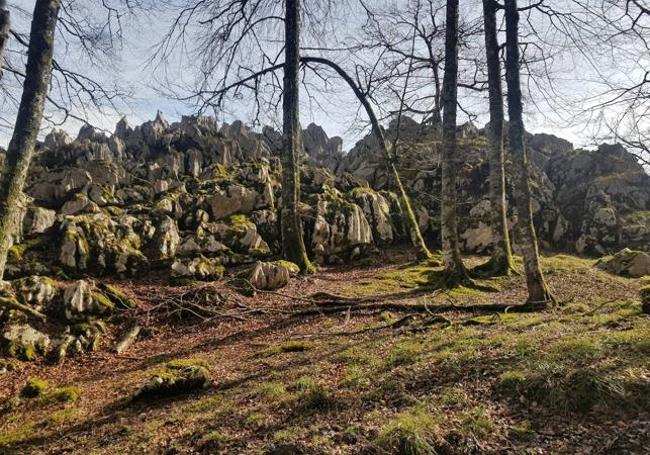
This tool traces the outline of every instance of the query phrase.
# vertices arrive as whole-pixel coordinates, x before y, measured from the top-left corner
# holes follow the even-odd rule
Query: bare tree
[[[523,257],[528,290],[528,304],[538,307],[543,308],[555,301],[545,281],[540,264],[537,239],[533,223],[531,203],[531,195],[529,171],[524,141],[523,105],[522,100],[520,75],[519,32],[518,26],[519,14],[516,0],[505,0],[506,33],[506,48],[507,52],[506,73],[508,92],[509,134],[509,144],[515,168],[516,199],[518,218],[517,225]]]
[[[482,269],[493,274],[509,274],[514,268],[508,228],[506,198],[503,139],[504,117],[501,68],[496,18],[497,4],[496,0],[483,0],[485,46],[488,77],[490,114],[490,121],[487,129],[489,145],[490,185],[490,196],[492,216],[491,221],[494,241],[491,259]]]
[[[61,0],[37,0],[34,9],[30,36],[27,65],[22,98],[13,135],[8,147],[2,182],[0,188],[0,280],[4,273],[8,251],[11,245],[11,239],[18,228],[19,218],[24,198],[22,192],[42,119],[49,85],[51,79],[54,42],[57,20],[61,4]]]
[[[458,69],[458,0],[447,0],[445,54],[445,67],[443,83],[442,159],[441,223],[442,241],[442,251],[447,284],[451,285],[469,281],[468,273],[462,261],[459,244],[457,214],[457,177],[459,166],[459,157],[457,147],[457,91]]]
[[[397,169],[397,137],[392,146],[393,150],[392,154],[378,119],[366,93],[360,87],[360,82],[355,80],[340,66],[329,59],[316,57],[303,57],[302,61],[306,63],[314,62],[330,67],[347,83],[366,112],[371,125],[372,132],[376,137],[389,169],[395,184],[403,213],[404,224],[408,230],[412,243],[417,249],[419,255],[423,258],[432,258],[433,256],[426,245],[421,233],[417,219],[413,210],[410,198],[403,184],[399,173]]]
[[[284,53],[285,57],[283,85],[283,149],[281,155],[281,159],[283,166],[281,220],[282,245],[285,258],[297,264],[304,273],[312,273],[315,269],[308,259],[303,237],[301,222],[298,207],[300,203],[300,168],[299,164],[300,148],[299,98],[300,34],[300,19],[301,4],[300,0],[286,0]]]
[[[9,37],[10,29],[10,12],[6,8],[6,0],[0,0],[0,79],[2,79],[2,67],[4,59],[4,55],[7,45]]]

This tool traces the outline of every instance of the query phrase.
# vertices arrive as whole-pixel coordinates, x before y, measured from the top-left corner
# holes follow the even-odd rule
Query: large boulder
[[[650,275],[650,254],[642,251],[637,251],[626,248],[613,255],[602,258],[596,264],[598,268],[617,275],[635,278],[641,277],[646,275]]]

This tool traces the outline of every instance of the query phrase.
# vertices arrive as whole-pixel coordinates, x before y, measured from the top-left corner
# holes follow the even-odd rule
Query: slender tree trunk
[[[9,11],[5,9],[5,0],[0,0],[0,79],[2,79],[3,72],[2,70],[2,66],[4,62],[4,55],[7,45],[9,36],[10,28],[10,15]]]
[[[419,225],[411,204],[410,199],[402,183],[401,178],[395,164],[395,157],[390,153],[385,136],[374,111],[367,98],[354,81],[339,65],[328,59],[320,57],[302,57],[301,60],[306,63],[311,62],[317,63],[328,66],[338,73],[341,77],[350,87],[357,98],[364,108],[369,118],[373,133],[377,137],[378,141],[396,185],[401,204],[404,212],[404,221],[409,231],[410,238],[413,244],[418,250],[419,255],[426,258],[431,258],[432,255],[428,249],[419,229]]]
[[[542,308],[555,301],[545,282],[541,269],[536,235],[533,223],[531,204],[531,196],[528,165],[524,142],[524,131],[522,99],[520,80],[520,71],[518,35],[518,26],[519,16],[516,0],[505,0],[506,33],[506,47],[507,53],[506,70],[508,93],[509,133],[509,141],[515,169],[516,201],[518,216],[518,222],[517,227],[519,234],[523,256],[529,296],[528,303]]]
[[[42,119],[46,99],[51,78],[54,38],[58,14],[60,7],[60,0],[36,0],[31,28],[26,70],[22,96],[14,130],[6,155],[5,170],[0,188],[0,280],[3,276],[12,237],[19,231],[19,217],[24,197],[22,192]]]
[[[447,283],[452,285],[470,280],[461,258],[458,235],[457,210],[457,184],[458,162],[456,129],[457,115],[458,42],[458,0],[448,0],[446,15],[445,68],[443,82],[442,167],[441,216],[442,250]]]
[[[299,104],[300,27],[300,0],[286,0],[285,33],[285,60],[283,86],[283,148],[281,159],[283,167],[281,220],[282,244],[285,258],[297,264],[304,274],[313,272],[314,268],[308,258],[304,242],[300,218],[298,210],[300,201],[300,176],[299,157],[300,143]]]
[[[488,76],[490,114],[490,121],[488,130],[489,148],[490,182],[490,194],[492,217],[492,226],[494,242],[491,260],[486,266],[486,271],[493,274],[509,274],[514,269],[507,220],[504,161],[503,136],[504,113],[501,74],[501,67],[499,57],[499,45],[497,36],[496,5],[496,0],[483,0],[484,21],[486,56]]]

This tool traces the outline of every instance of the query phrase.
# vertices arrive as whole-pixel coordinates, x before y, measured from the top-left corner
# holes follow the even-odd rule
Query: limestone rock
[[[338,191],[334,190],[319,199],[316,211],[316,218],[313,229],[311,243],[313,251],[319,256],[327,261],[330,256],[347,255],[352,258],[358,255],[363,247],[369,246],[373,241],[372,229],[362,210],[359,206],[344,199]]]
[[[65,131],[57,129],[53,129],[44,139],[44,146],[49,149],[57,149],[69,145],[72,141],[72,139]]]
[[[107,297],[98,291],[94,283],[86,280],[79,280],[65,287],[63,293],[63,302],[65,315],[68,320],[73,321],[81,321],[86,320],[92,317],[105,315],[112,311],[114,307],[113,302]]]
[[[380,194],[368,188],[358,188],[352,191],[352,197],[355,201],[362,209],[367,220],[372,224],[373,239],[382,244],[389,244],[393,242],[395,236],[394,229],[390,215],[390,207],[388,201]]]
[[[255,191],[240,185],[229,185],[225,191],[218,190],[208,201],[212,215],[215,220],[219,220],[234,214],[249,214],[255,209],[258,197],[258,195]]]
[[[22,228],[24,236],[29,236],[43,233],[50,229],[54,225],[56,218],[56,211],[40,207],[30,207],[27,212],[23,220]]]
[[[650,275],[650,254],[640,251],[631,250],[626,248],[611,256],[604,257],[597,262],[596,266],[603,270],[617,275],[626,276],[634,278]]]
[[[222,278],[225,270],[219,259],[213,259],[202,256],[199,256],[192,259],[177,259],[172,265],[172,275],[176,277],[189,278],[194,278],[202,280],[214,280]]]
[[[273,290],[281,288],[287,285],[292,275],[299,273],[301,271],[297,265],[287,261],[265,262],[257,261],[248,271],[244,273],[245,278],[250,282],[255,289],[266,290]]]
[[[180,235],[175,221],[168,216],[164,216],[159,223],[153,240],[156,250],[155,259],[166,259],[173,258],[180,243]]]
[[[42,312],[43,308],[49,304],[53,300],[56,295],[58,290],[55,283],[51,278],[40,276],[30,276],[12,282],[16,295],[20,301],[24,304],[32,307],[36,310]]]
[[[50,337],[26,324],[12,324],[5,327],[2,337],[2,345],[5,353],[12,357],[17,357],[26,360],[32,360],[38,355],[45,355],[50,345]]]

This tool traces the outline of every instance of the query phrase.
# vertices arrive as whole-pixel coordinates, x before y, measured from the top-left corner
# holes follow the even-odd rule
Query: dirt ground
[[[650,453],[650,318],[640,312],[638,291],[643,281],[612,276],[593,267],[592,261],[565,256],[543,258],[544,271],[560,306],[543,312],[527,313],[464,311],[463,305],[496,303],[517,304],[526,300],[525,283],[520,275],[478,281],[482,289],[462,288],[442,292],[434,287],[440,268],[416,262],[411,251],[390,251],[366,266],[324,267],[313,276],[296,278],[278,293],[239,294],[225,284],[178,286],[155,274],[137,281],[111,282],[141,302],[138,308],[115,315],[98,351],[71,358],[57,366],[41,361],[15,363],[16,369],[0,376],[0,454],[189,454],[200,453],[353,454],[360,453],[601,454]],[[166,363],[179,358],[208,365],[212,380],[209,387],[171,397],[133,401],[133,393]],[[29,378],[41,378],[54,387],[70,386],[78,389],[79,399],[56,403],[17,398]],[[219,295],[219,315],[203,321],[186,312],[179,320],[166,302],[194,298],[204,292]],[[309,298],[318,292],[349,297],[383,296],[374,307],[358,311],[354,302],[333,304],[350,308],[330,313]],[[114,354],[110,348],[135,319],[146,327],[145,336],[123,354]],[[452,305],[446,312],[409,311],[408,306]],[[468,266],[478,265],[486,258],[466,257]],[[397,303],[399,307],[382,308],[381,303]]]

